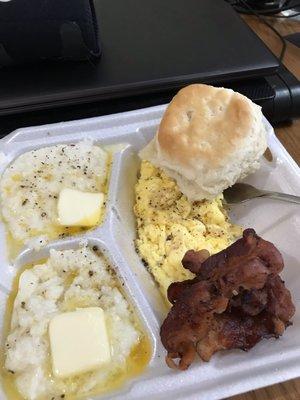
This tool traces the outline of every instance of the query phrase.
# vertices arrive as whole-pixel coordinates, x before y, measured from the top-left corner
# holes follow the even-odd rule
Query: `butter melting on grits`
[[[105,215],[105,201],[99,215],[87,221],[80,222],[89,226],[62,226],[58,221],[57,205],[59,193],[64,189],[69,189],[92,193],[103,193],[105,200],[108,189],[113,151],[113,146],[108,149],[95,145],[89,141],[82,141],[75,144],[61,144],[37,149],[24,153],[17,158],[6,168],[1,177],[0,184],[1,217],[6,226],[10,259],[15,257],[25,244],[34,249],[42,247],[50,241],[77,234],[88,229],[95,223],[99,225],[103,222]]]
[[[3,337],[6,337],[4,348],[0,347],[0,378],[8,400],[45,400],[66,398],[70,400],[106,393],[120,387],[127,380],[140,374],[146,367],[151,357],[152,350],[149,338],[145,333],[136,314],[127,300],[122,286],[114,272],[96,248],[83,247],[75,250],[50,251],[50,257],[35,264],[26,266],[19,271],[13,283],[11,292],[8,298],[4,322]],[[110,343],[111,359],[105,366],[70,377],[63,378],[55,376],[52,372],[48,326],[51,319],[64,313],[87,307],[100,307],[105,313],[107,331]]]
[[[180,191],[175,181],[167,176],[161,169],[157,168],[147,161],[142,161],[139,178],[135,188],[136,196],[136,203],[134,207],[134,211],[137,218],[137,229],[138,237],[136,241],[137,250],[143,261],[153,275],[158,284],[163,295],[167,298],[167,290],[170,284],[175,281],[181,281],[193,278],[193,274],[182,267],[181,261],[186,251],[190,249],[198,250],[206,249],[212,254],[220,251],[227,247],[241,235],[242,228],[231,223],[222,202],[223,196],[221,195],[211,201],[206,200],[192,203]]]

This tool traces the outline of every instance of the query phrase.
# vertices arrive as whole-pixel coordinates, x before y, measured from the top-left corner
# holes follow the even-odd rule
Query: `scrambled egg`
[[[193,274],[182,267],[181,261],[186,251],[190,249],[198,250],[206,249],[212,254],[220,251],[229,246],[237,237],[241,235],[242,229],[230,222],[226,211],[223,206],[223,196],[221,195],[211,201],[206,200],[192,203],[180,191],[175,181],[167,176],[163,171],[157,168],[147,161],[142,161],[139,179],[135,187],[136,197],[136,203],[134,207],[134,211],[137,218],[137,228],[138,236],[136,242],[136,248],[144,264],[153,275],[158,284],[163,295],[167,297],[167,289],[172,282],[193,278]]]

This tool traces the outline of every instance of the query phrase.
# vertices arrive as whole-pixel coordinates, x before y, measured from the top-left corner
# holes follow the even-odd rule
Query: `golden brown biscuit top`
[[[184,167],[191,167],[199,159],[213,167],[221,165],[234,154],[235,149],[241,146],[241,142],[250,134],[256,117],[254,105],[245,96],[227,89],[214,87],[202,84],[194,84],[181,89],[170,103],[162,118],[157,134],[157,138],[160,149],[165,157]]]

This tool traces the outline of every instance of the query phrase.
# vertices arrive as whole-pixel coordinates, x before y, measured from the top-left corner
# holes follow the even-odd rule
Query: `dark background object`
[[[236,8],[236,9],[245,13],[252,14],[254,11],[262,15],[274,16],[281,18],[286,18],[289,16],[276,16],[283,11],[289,10],[297,12],[297,9],[300,5],[299,0],[225,0],[229,3]]]
[[[20,113],[0,117],[0,137],[4,136],[17,128],[34,125],[39,125],[84,118],[93,117],[158,105],[168,103],[177,92],[178,88],[158,91],[154,93],[145,94],[79,104],[62,107],[55,107],[50,109]],[[275,123],[288,120],[299,117],[300,103],[300,86],[298,80],[283,67],[277,73],[266,77],[255,78],[247,80],[239,80],[232,82],[223,82],[219,85],[233,89],[245,95],[261,106],[265,115],[271,122]]]
[[[300,48],[300,32],[299,32],[285,36],[285,39],[289,41],[296,46]]]
[[[28,63],[45,60],[85,60],[91,57],[98,57],[100,54],[97,21],[92,0],[14,0],[7,2],[0,2],[0,66]]]
[[[214,83],[259,76],[277,71],[278,61],[273,55],[233,10],[230,5],[222,0],[153,0],[149,1],[131,0],[95,0],[95,6],[98,17],[101,22],[101,37],[103,48],[101,61],[95,65],[91,63],[47,63],[47,65],[9,68],[0,70],[0,115],[92,102],[175,89],[189,83],[198,81]]]
[[[249,5],[255,8],[264,9],[266,10],[269,9],[279,8],[289,1],[286,0],[245,0]]]
[[[282,45],[281,52],[278,58],[281,63],[283,61],[286,50],[287,39],[281,35],[281,34],[274,26],[270,21],[270,17],[274,19],[285,19],[292,18],[296,17],[300,15],[300,11],[297,10],[297,7],[300,7],[300,2],[297,0],[225,0],[238,12],[244,14],[248,14],[253,15],[259,19],[263,23],[276,35],[280,38]],[[284,13],[285,10],[288,13]]]
[[[263,10],[268,11],[273,10],[275,9],[280,10],[280,8],[289,3],[289,0],[244,0],[245,4],[246,3],[251,7],[258,10]],[[238,1],[233,0],[233,3],[239,4],[239,0],[236,0]]]

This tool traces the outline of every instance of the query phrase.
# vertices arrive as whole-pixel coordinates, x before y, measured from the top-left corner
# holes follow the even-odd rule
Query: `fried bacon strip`
[[[196,274],[196,278],[186,281],[172,283],[168,289],[168,298],[173,305],[161,328],[161,340],[168,353],[166,359],[169,367],[184,370],[188,368],[193,361],[197,352],[204,361],[208,361],[215,352],[220,350],[238,348],[246,351],[250,349],[263,338],[278,337],[283,333],[295,311],[290,294],[279,275],[284,266],[282,256],[273,244],[264,240],[257,235],[253,229],[246,229],[243,233],[243,237],[224,250],[210,257],[206,249],[199,252],[191,250],[186,253],[182,261],[183,266]],[[174,362],[179,357],[179,364]]]

